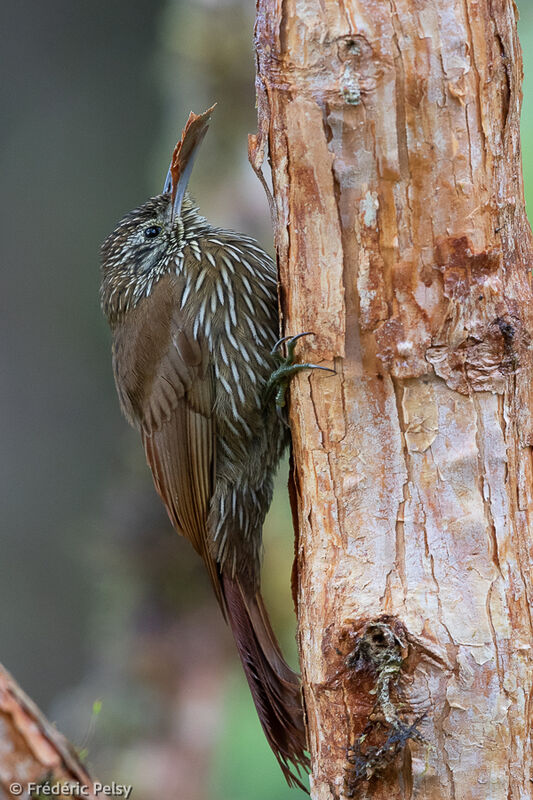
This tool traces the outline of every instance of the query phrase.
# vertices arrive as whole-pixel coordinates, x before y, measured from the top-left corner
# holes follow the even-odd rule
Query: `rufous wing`
[[[207,518],[213,487],[215,463],[215,425],[213,416],[214,384],[206,346],[195,339],[178,303],[165,304],[147,318],[146,325],[136,346],[142,365],[143,335],[146,339],[146,348],[159,342],[157,363],[152,375],[143,384],[142,398],[134,403],[148,463],[152,472],[155,485],[176,530],[187,538],[205,562],[218,600],[224,613],[225,609],[218,569],[209,548],[207,534]],[[165,330],[165,337],[160,335],[154,324],[149,324],[154,318]],[[165,321],[166,308],[169,316]],[[154,303],[158,300],[155,292]]]

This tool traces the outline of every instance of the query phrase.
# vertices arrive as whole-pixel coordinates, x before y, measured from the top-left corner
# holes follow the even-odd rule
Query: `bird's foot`
[[[335,373],[334,369],[325,367],[311,363],[301,363],[299,364],[294,362],[294,353],[297,342],[300,338],[311,334],[311,332],[307,332],[292,336],[286,336],[279,339],[271,350],[271,354],[275,354],[286,341],[286,356],[282,358],[280,366],[271,374],[266,386],[266,397],[270,398],[273,392],[275,395],[275,400],[278,410],[284,408],[286,402],[285,395],[291,377],[302,370],[313,369],[318,369]]]

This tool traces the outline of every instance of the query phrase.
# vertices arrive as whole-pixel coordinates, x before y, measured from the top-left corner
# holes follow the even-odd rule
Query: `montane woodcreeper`
[[[273,261],[251,237],[213,227],[201,216],[186,191],[193,160],[210,120],[211,109],[199,116],[192,114],[174,152],[164,191],[124,217],[103,244],[101,302],[112,330],[114,375],[123,412],[132,425],[139,429],[155,484],[176,530],[187,538],[204,560],[219,604],[230,625],[264,732],[289,783],[301,785],[294,771],[308,766],[299,677],[287,666],[274,635],[260,593],[262,524],[272,499],[273,476],[288,442],[288,430],[279,412],[280,399],[272,389],[299,368],[315,365],[291,365],[293,342],[285,364],[276,349],[278,330],[277,272]]]

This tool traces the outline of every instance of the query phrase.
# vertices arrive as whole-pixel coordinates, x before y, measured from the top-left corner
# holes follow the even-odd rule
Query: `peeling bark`
[[[312,795],[317,800],[345,797],[506,800],[531,798],[532,579],[533,439],[533,366],[532,239],[524,207],[519,132],[522,67],[513,0],[258,0],[256,35],[259,134],[251,139],[250,158],[257,171],[267,147],[272,165],[274,217],[285,333],[316,332],[301,343],[301,358],[336,365],[336,377],[312,371],[292,380],[291,413],[299,523],[299,594],[301,659],[313,766]]]
[[[93,790],[93,783],[74,749],[60,733],[46,720],[34,704],[23,692],[6,670],[0,666],[0,797],[28,797],[27,787],[33,783],[38,785],[61,786],[72,784],[86,788],[83,796],[90,800],[95,797]]]

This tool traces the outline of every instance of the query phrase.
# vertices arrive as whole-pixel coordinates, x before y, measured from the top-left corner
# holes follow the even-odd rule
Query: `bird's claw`
[[[287,342],[286,349],[286,355],[282,360],[280,365],[271,375],[266,386],[266,396],[270,397],[271,393],[275,390],[275,400],[278,412],[283,409],[286,403],[285,396],[289,381],[292,376],[303,370],[310,369],[318,369],[330,372],[335,373],[334,369],[310,363],[304,363],[298,364],[294,363],[294,353],[297,341],[304,336],[313,335],[311,332],[306,332],[291,336],[285,336],[278,340],[271,351],[272,356],[276,353],[283,343]]]
[[[287,342],[287,353],[286,360],[292,360],[294,353],[296,342],[302,337],[310,335],[314,335],[313,332],[303,332],[294,336],[290,335],[282,337],[276,342],[271,351],[271,354],[274,355],[279,349],[283,343]]]

